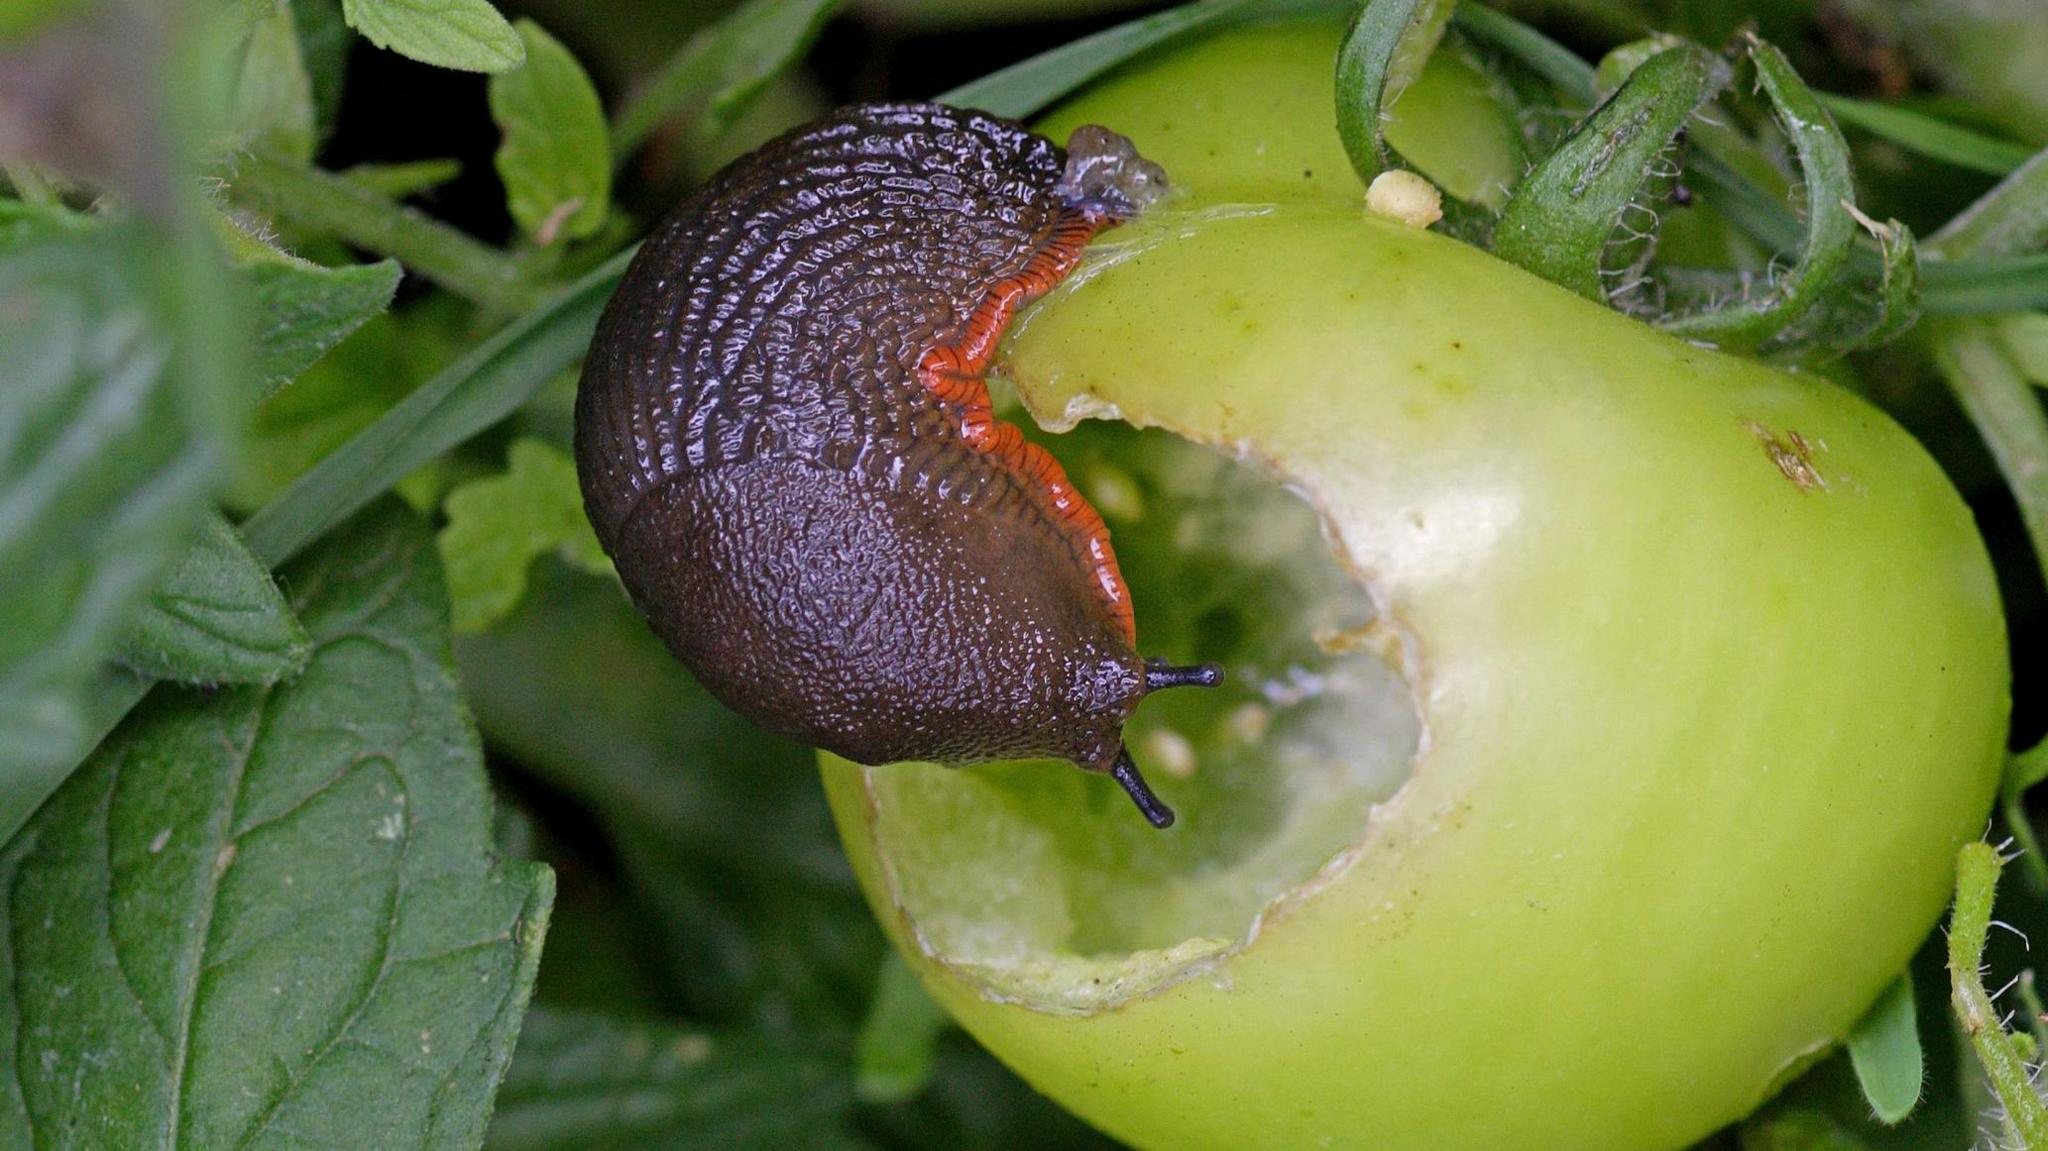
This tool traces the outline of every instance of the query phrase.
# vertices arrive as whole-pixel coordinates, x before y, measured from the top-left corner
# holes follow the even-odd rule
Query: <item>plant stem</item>
[[[519,262],[499,250],[342,176],[290,163],[260,150],[241,156],[231,186],[242,200],[302,227],[325,233],[378,255],[394,257],[424,277],[476,303],[503,312],[521,312],[537,298]]]
[[[2009,759],[2002,777],[1999,801],[1999,810],[2020,853],[2025,883],[2037,894],[2048,894],[2048,861],[2044,861],[2039,840],[2025,811],[2023,796],[2027,786],[2018,781],[2022,770],[2017,764],[2029,753],[2022,753]]]
[[[2048,1151],[2048,1110],[2034,1092],[2027,1068],[1982,983],[1981,966],[2001,861],[1990,845],[1978,842],[1965,845],[1958,856],[1956,897],[1949,930],[1949,962],[1953,1009],[2003,1105],[2001,1121],[2009,1138],[2028,1151]]]
[[[2008,827],[2020,850],[2026,879],[2030,887],[2038,894],[2048,895],[2048,863],[2024,806],[2024,793],[2048,775],[2048,741],[2043,741],[2032,748],[2009,757],[2002,779],[1999,805]]]

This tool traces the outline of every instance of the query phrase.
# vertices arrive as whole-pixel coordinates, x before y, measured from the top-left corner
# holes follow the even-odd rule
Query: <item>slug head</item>
[[[1084,125],[1075,129],[1068,140],[1066,166],[1054,191],[1067,207],[1121,220],[1128,219],[1165,196],[1170,189],[1164,169],[1139,155],[1129,138],[1099,125]]]

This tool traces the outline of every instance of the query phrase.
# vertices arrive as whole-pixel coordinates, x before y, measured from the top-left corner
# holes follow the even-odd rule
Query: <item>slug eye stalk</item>
[[[1120,748],[1111,773],[1151,825],[1162,830],[1171,827],[1175,821],[1175,813],[1152,792],[1127,748]]]
[[[1219,664],[1211,663],[1182,666],[1169,664],[1161,659],[1150,659],[1145,662],[1145,681],[1148,692],[1169,688],[1187,686],[1214,687],[1222,682],[1223,672]]]
[[[1176,818],[1173,810],[1152,792],[1127,748],[1120,748],[1110,774],[1123,788],[1143,815],[1155,828],[1164,829],[1172,826]],[[1182,686],[1215,687],[1222,682],[1223,672],[1219,664],[1173,665],[1157,658],[1145,660],[1145,685],[1147,692]]]

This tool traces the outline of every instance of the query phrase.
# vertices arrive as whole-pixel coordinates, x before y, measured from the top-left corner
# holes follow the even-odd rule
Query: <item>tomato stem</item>
[[[1949,967],[1954,1011],[2003,1105],[1999,1119],[2013,1145],[2032,1151],[2048,1151],[2048,1109],[2034,1090],[2028,1068],[1982,981],[1983,956],[1997,883],[2004,862],[1993,847],[1980,841],[1964,845],[1957,858],[1957,888],[1949,935]]]

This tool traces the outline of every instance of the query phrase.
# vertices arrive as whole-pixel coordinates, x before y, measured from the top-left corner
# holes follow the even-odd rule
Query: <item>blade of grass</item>
[[[1931,249],[1950,259],[2012,256],[2048,247],[2048,149],[2044,149],[1940,229],[1930,240]]]
[[[1475,38],[1517,60],[1546,79],[1564,95],[1582,107],[1590,107],[1599,98],[1594,67],[1574,53],[1523,22],[1480,4],[1459,5],[1453,16],[1453,23]]]
[[[1924,262],[1921,269],[1924,283],[1923,307],[1929,312],[1957,315],[2003,313],[2048,308],[2048,253],[2031,256]]]
[[[1018,118],[1028,115],[1129,58],[1172,39],[1215,24],[1245,7],[1250,0],[1200,0],[1118,25],[1009,66],[936,96],[937,102],[977,108],[997,115]]]
[[[623,161],[664,123],[682,114],[701,115],[729,123],[774,77],[805,53],[844,0],[750,0],[695,35],[628,99],[614,117],[610,138],[614,163]]]
[[[934,100],[1014,118],[1026,117],[1136,55],[1185,35],[1233,21],[1302,13],[1340,11],[1349,6],[1333,0],[1199,0],[1127,22],[1037,55],[940,94]]]
[[[602,309],[636,248],[620,253],[506,327],[407,396],[370,426],[326,457],[243,525],[244,537],[258,557],[274,567],[429,460],[493,424],[526,402],[542,385],[582,357]]]
[[[2002,177],[2027,162],[2033,151],[2024,146],[1965,129],[1936,118],[1898,106],[1825,93],[1816,93],[1819,100],[1837,119],[1920,154],[1965,169]]]

